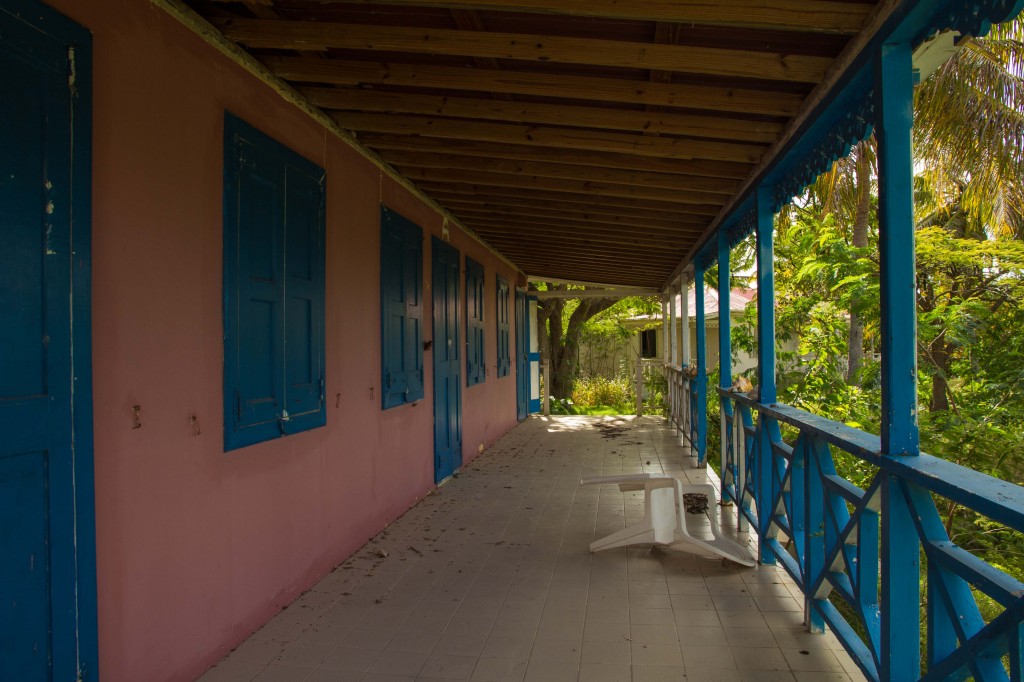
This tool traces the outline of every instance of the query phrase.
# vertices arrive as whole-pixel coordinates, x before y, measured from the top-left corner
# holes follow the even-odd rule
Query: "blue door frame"
[[[0,206],[0,342],[0,536],[0,680],[98,680],[90,310],[91,128],[91,33],[45,6],[31,0],[6,0],[0,10]]]
[[[530,366],[529,357],[529,326],[528,321],[527,298],[525,292],[517,289],[515,293],[516,346],[515,350],[517,397],[517,418],[519,422],[526,419],[529,413],[530,386],[529,371]]]
[[[460,252],[434,236],[431,246],[432,251],[433,367],[435,481],[439,482],[451,476],[462,463],[461,345],[459,339],[459,306]]]
[[[526,300],[526,324],[528,336],[527,343],[528,353],[528,397],[528,411],[532,414],[538,413],[542,410],[539,392],[539,382],[534,379],[539,379],[540,369],[540,356],[539,347],[535,348],[536,341],[533,337],[534,322],[536,318],[534,311],[537,305],[537,296],[527,295]],[[534,389],[537,389],[535,398]]]

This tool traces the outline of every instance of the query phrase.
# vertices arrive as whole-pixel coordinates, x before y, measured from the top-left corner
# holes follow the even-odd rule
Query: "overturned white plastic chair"
[[[581,485],[598,484],[617,484],[621,492],[644,490],[644,518],[639,522],[591,543],[590,552],[638,544],[656,544],[673,550],[721,557],[746,566],[755,566],[756,560],[746,548],[722,534],[719,519],[717,492],[711,484],[684,484],[673,476],[644,473],[585,478],[580,481]],[[684,505],[684,493],[704,493],[707,497],[712,539],[696,537],[690,531]]]

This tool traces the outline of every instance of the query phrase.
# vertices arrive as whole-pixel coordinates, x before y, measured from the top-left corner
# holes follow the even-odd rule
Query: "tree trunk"
[[[949,410],[948,387],[947,379],[950,368],[951,359],[948,345],[943,340],[938,340],[933,346],[931,355],[936,367],[932,382],[932,393],[929,408],[931,412],[945,411]]]
[[[868,244],[868,234],[870,211],[871,167],[868,151],[869,141],[864,141],[857,146],[856,183],[857,203],[852,238],[852,246],[856,248],[865,248]],[[857,383],[863,363],[864,325],[857,312],[851,310],[848,343],[848,361],[846,381],[850,385]]]
[[[579,346],[584,324],[593,317],[616,303],[616,298],[583,299],[573,312],[566,323],[563,318],[565,299],[548,299],[540,301],[540,317],[541,339],[540,350],[543,356],[546,351],[550,369],[550,395],[554,397],[564,399],[569,397],[579,372]],[[548,284],[548,290],[565,290],[565,285],[556,285]]]

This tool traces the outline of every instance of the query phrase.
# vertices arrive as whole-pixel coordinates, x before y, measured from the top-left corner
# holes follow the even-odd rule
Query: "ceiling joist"
[[[673,159],[663,159],[655,157],[607,153],[590,150],[566,149],[514,144],[383,134],[361,133],[360,138],[363,142],[384,154],[391,151],[423,152],[441,158],[448,154],[481,157],[485,159],[508,159],[530,161],[542,161],[592,167],[680,174],[685,175],[734,180],[745,179],[754,165],[741,163],[703,160]]]
[[[268,55],[261,58],[269,69],[281,78],[300,83],[324,83],[347,86],[376,86],[425,88],[469,92],[495,93],[627,104],[637,104],[790,118],[798,111],[802,99],[800,95],[769,88],[757,89],[721,85],[638,82],[613,78],[445,66],[417,65],[390,62],[343,60]]]
[[[459,8],[465,10],[527,12],[555,15],[737,27],[778,29],[844,35],[852,35],[860,29],[870,9],[869,5],[846,2],[831,2],[820,0],[749,0],[743,3],[737,3],[708,0],[388,0],[387,4],[399,6]],[[379,4],[379,0],[319,0],[324,4]],[[256,4],[271,4],[270,0],[258,0]]]
[[[767,144],[775,140],[783,127],[777,122],[746,121],[720,116],[714,116],[604,109],[579,106],[510,102],[459,97],[450,97],[369,91],[356,88],[310,88],[301,89],[313,104],[324,109],[351,112],[393,113],[531,124],[556,125],[625,131],[636,133],[653,133],[691,137],[753,142]]]
[[[508,174],[615,184],[629,186],[670,189],[680,191],[700,191],[728,195],[733,193],[738,183],[734,181],[707,177],[613,169],[565,164],[483,158],[479,157],[408,152],[389,152],[381,155],[392,165],[420,169],[448,169]]]
[[[344,128],[357,132],[369,132],[518,144],[560,148],[615,152],[675,159],[699,159],[722,160],[744,163],[756,163],[767,148],[763,145],[723,142],[675,137],[648,137],[612,131],[469,121],[438,118],[394,115],[335,113],[331,116]]]
[[[331,49],[412,53],[502,59],[561,64],[581,64],[620,68],[655,69],[674,72],[726,77],[815,84],[821,81],[832,59],[823,57],[680,45],[667,45],[619,40],[446,29],[322,22],[229,18],[215,22],[227,38],[252,48],[315,51],[326,51]]]

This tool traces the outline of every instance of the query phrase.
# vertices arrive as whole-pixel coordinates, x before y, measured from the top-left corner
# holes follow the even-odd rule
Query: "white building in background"
[[[627,329],[636,331],[627,337],[606,340],[584,339],[580,347],[580,367],[584,374],[613,377],[621,373],[632,374],[637,358],[664,358],[664,339],[662,315],[639,315],[623,320],[622,325]],[[718,365],[720,304],[718,290],[705,287],[704,296],[706,335],[706,370],[714,370]],[[729,311],[732,326],[737,325],[748,305],[756,305],[756,288],[735,288],[730,292]],[[688,364],[696,362],[696,319],[695,290],[691,288],[688,293],[688,325],[690,357]],[[757,355],[734,349],[733,374],[740,373],[756,367]],[[677,299],[674,319],[677,326],[677,338],[682,338],[682,305]],[[788,340],[783,343],[784,350],[795,350],[796,342]]]

